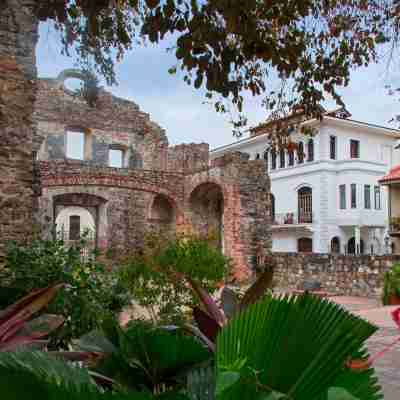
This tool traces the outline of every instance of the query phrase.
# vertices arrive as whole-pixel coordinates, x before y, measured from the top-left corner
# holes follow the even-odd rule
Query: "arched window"
[[[312,223],[312,189],[309,187],[304,187],[298,190],[298,222],[301,223]]]
[[[275,150],[273,149],[271,152],[271,169],[274,170],[276,169],[277,155]]]
[[[333,237],[331,241],[331,253],[335,254],[339,254],[340,252],[340,238],[336,236],[337,237]]]
[[[308,142],[307,146],[308,150],[308,154],[307,161],[311,162],[312,161],[314,160],[314,144],[313,139],[310,139]]]
[[[364,254],[364,243],[362,239],[360,239],[360,246],[358,250],[359,250],[357,253],[356,248],[356,246],[355,237],[353,237],[349,239],[347,246],[347,250],[348,254]]]
[[[265,151],[264,156],[264,158],[266,166],[266,170],[268,171],[269,167],[269,162],[268,151]]]
[[[284,149],[281,149],[279,153],[280,163],[280,168],[285,168],[285,153]]]
[[[311,253],[313,250],[313,243],[312,238],[299,238],[298,241],[298,252],[305,253],[303,252]]]
[[[298,159],[298,163],[300,164],[304,162],[304,147],[303,142],[301,142],[298,144],[297,155]]]

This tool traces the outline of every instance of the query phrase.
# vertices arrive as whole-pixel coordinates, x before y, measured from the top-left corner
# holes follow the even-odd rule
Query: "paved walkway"
[[[377,301],[364,298],[338,296],[330,298],[352,312],[365,318],[379,327],[379,331],[370,338],[367,343],[371,355],[375,354],[380,351],[387,345],[394,341],[400,334],[400,332],[391,317],[391,311],[398,307],[382,307]],[[374,363],[380,382],[383,388],[384,396],[384,400],[400,400],[400,342],[393,349],[386,353]]]

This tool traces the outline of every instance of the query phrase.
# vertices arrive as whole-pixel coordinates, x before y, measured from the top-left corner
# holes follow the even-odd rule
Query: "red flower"
[[[400,328],[400,307],[396,309],[392,312],[392,317],[397,326]]]

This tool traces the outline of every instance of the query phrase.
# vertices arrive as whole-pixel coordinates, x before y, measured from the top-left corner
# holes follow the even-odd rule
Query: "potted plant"
[[[383,305],[400,305],[400,264],[398,264],[393,266],[390,270],[386,272],[384,277],[383,300]]]

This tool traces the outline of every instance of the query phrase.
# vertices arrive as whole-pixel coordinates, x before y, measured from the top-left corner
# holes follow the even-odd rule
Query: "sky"
[[[176,63],[174,55],[167,52],[165,46],[138,47],[127,53],[122,61],[116,65],[117,86],[108,87],[102,82],[106,89],[116,95],[133,101],[166,131],[170,144],[207,142],[213,148],[235,141],[229,121],[229,116],[217,113],[211,104],[205,104],[204,92],[197,90],[183,82],[182,76],[169,74],[168,69]],[[400,80],[400,66],[393,63],[388,67],[387,56],[379,63],[352,72],[350,85],[341,91],[346,107],[352,115],[352,119],[385,126],[396,127],[390,120],[400,109],[400,104],[396,97],[387,95],[386,84],[396,85]],[[39,77],[55,77],[64,69],[74,67],[74,58],[61,55],[59,38],[49,24],[41,24],[40,29],[40,36],[37,48],[37,64]],[[265,111],[261,106],[261,99],[248,98],[244,110],[249,122],[249,127],[254,126],[264,121],[267,117]],[[331,109],[336,107],[335,103],[327,102],[324,107]]]

